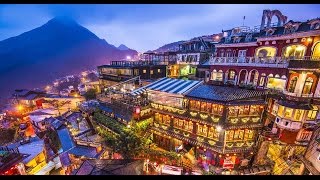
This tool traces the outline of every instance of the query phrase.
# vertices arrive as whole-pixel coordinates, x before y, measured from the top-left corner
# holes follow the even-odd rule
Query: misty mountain
[[[179,49],[179,44],[185,41],[179,41],[177,42],[170,43],[160,47],[157,49],[152,51],[152,52],[156,52],[160,53],[158,52],[174,51],[178,51]]]
[[[121,60],[128,56],[133,56],[137,54],[137,51],[129,49],[125,50],[120,50],[103,39],[101,39],[91,32],[73,20],[66,18],[57,17],[52,19],[45,24],[37,28],[17,36],[9,38],[0,42],[0,97],[8,96],[15,88],[33,88],[45,85],[57,78],[63,76],[78,73],[84,70],[96,68],[97,65],[108,64],[113,60]]]

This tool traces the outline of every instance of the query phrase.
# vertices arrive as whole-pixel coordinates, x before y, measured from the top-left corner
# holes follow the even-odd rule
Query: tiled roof
[[[114,159],[91,159],[84,162],[83,162],[79,169],[75,172],[75,175],[141,175],[143,172],[143,160],[134,160]]]
[[[72,154],[78,156],[84,156],[90,158],[96,158],[98,155],[97,151],[96,153],[96,149],[95,147],[85,146],[78,145],[68,151],[67,153]]]
[[[72,148],[75,147],[75,143],[74,143],[70,134],[71,133],[69,133],[67,128],[62,128],[64,129],[61,129],[57,131],[61,144],[62,148],[64,152],[67,151]]]
[[[38,96],[38,94],[28,94],[28,95],[24,97],[20,97],[19,99],[28,100],[33,100],[37,98]]]
[[[250,90],[233,87],[218,86],[210,85],[200,85],[188,93],[187,92],[186,97],[205,99],[209,100],[218,101],[225,101],[223,102],[231,101],[247,99],[251,98],[255,98],[257,97],[261,99],[261,97],[266,94],[265,93],[264,91]]]
[[[34,138],[34,142],[32,139],[31,142],[23,145],[20,145],[18,148],[19,152],[25,154],[29,154],[30,156],[23,160],[23,163],[27,163],[33,159],[42,152],[43,152],[45,147],[44,140],[42,140],[38,138]]]

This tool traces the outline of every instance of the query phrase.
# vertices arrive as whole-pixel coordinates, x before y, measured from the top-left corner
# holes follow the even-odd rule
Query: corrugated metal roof
[[[176,79],[170,78],[164,77],[166,78],[162,78],[148,85],[135,90],[130,93],[133,95],[138,95],[148,90],[154,90],[159,91],[176,94],[183,94],[185,93],[192,88],[197,86],[201,84],[203,82],[201,81],[190,80]]]

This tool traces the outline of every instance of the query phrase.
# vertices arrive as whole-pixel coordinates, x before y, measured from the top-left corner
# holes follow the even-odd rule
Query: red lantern
[[[137,113],[135,114],[140,114],[140,107],[136,107],[135,112]]]

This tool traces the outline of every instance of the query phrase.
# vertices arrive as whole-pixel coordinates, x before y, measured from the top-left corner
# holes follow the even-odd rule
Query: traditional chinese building
[[[290,163],[289,161],[297,155],[304,153],[315,127],[318,117],[318,103],[319,91],[318,84],[320,63],[319,56],[320,48],[319,41],[320,35],[319,26],[320,18],[314,19],[303,22],[299,22],[291,20],[287,22],[287,17],[277,10],[265,10],[263,14],[261,26],[253,28],[244,27],[234,28],[230,30],[223,31],[224,35],[220,44],[216,45],[216,50],[215,54],[208,63],[203,64],[200,68],[208,68],[206,73],[211,75],[204,80],[210,84],[231,85],[258,90],[269,89],[269,94],[267,97],[267,108],[263,117],[265,128],[259,141],[261,146],[256,163],[262,163],[261,157],[268,157],[274,164],[273,174],[299,174],[301,163],[296,162]],[[278,23],[273,23],[270,22],[273,16],[278,17]],[[265,25],[265,19],[269,20]]]
[[[197,81],[166,78],[164,78],[132,92],[134,96],[142,93],[146,93],[151,104],[151,109],[154,114],[154,123],[152,129],[154,142],[159,146],[167,150],[176,150],[183,146],[187,149],[193,149],[190,158],[194,163],[198,162],[204,166],[212,165],[218,167],[233,168],[247,165],[256,149],[255,141],[258,137],[259,131],[263,125],[261,118],[265,103],[263,91],[249,90],[232,87],[225,87],[202,84],[202,81]]]

